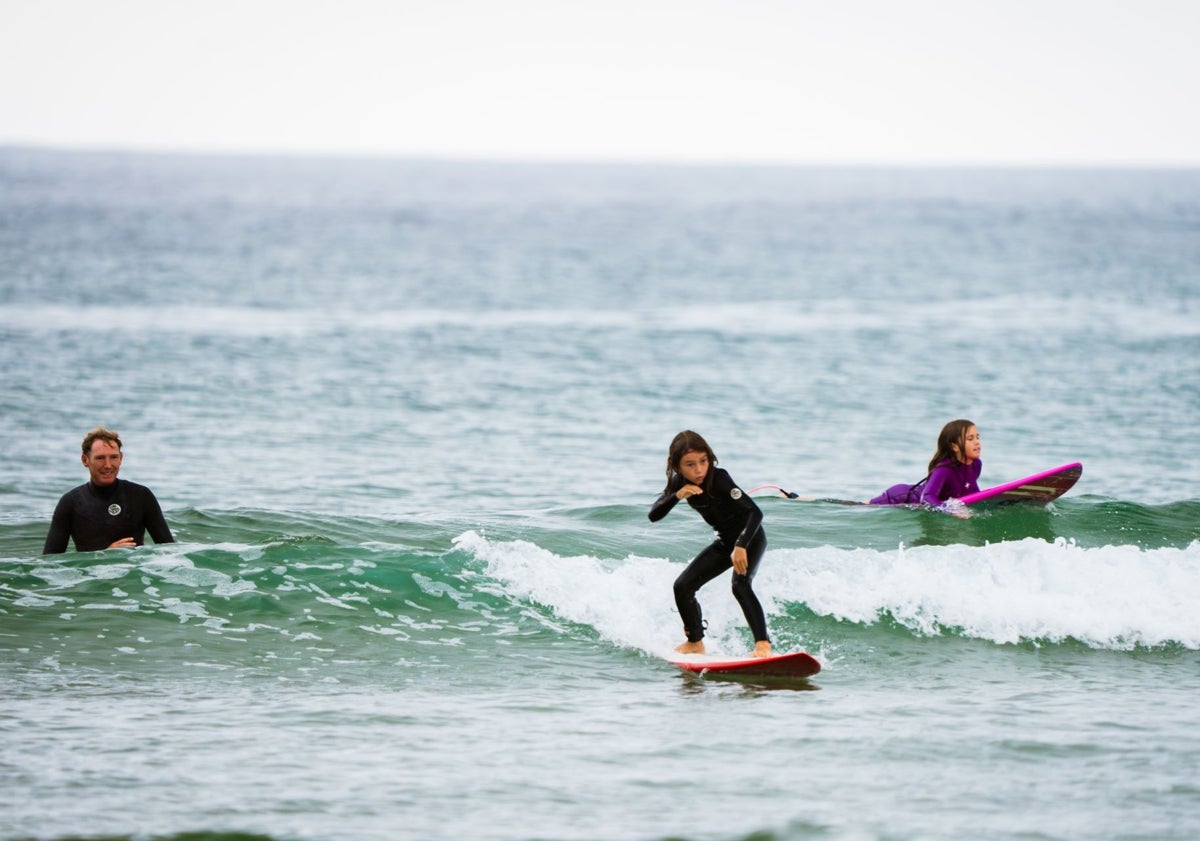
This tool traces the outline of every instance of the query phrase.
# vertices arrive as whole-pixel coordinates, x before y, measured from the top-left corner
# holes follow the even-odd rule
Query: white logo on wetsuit
[[[730,495],[732,499],[737,500],[742,497],[742,492],[739,487],[734,487],[731,491]]]
[[[108,508],[108,513],[112,516],[116,516],[120,514],[122,510],[121,506],[116,503],[112,503]]]

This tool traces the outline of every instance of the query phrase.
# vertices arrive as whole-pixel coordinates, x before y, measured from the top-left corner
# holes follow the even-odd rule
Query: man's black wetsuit
[[[699,554],[674,583],[675,600],[689,641],[698,642],[704,637],[702,613],[695,595],[701,586],[732,567],[731,555],[735,546],[742,546],[747,551],[748,567],[745,574],[733,573],[732,591],[741,607],[756,641],[769,641],[763,609],[752,589],[752,580],[767,545],[765,533],[761,526],[763,515],[756,503],[740,489],[724,469],[712,467],[706,480],[703,493],[689,497],[687,501],[718,534],[718,539]],[[665,517],[679,501],[675,495],[688,481],[676,473],[663,493],[650,508],[649,519],[655,522]]]
[[[112,485],[103,487],[88,482],[64,494],[56,507],[42,554],[55,554],[67,551],[68,539],[73,539],[77,551],[94,551],[104,549],[123,537],[132,537],[138,545],[143,544],[147,529],[156,544],[175,542],[157,500],[147,487],[117,478]]]

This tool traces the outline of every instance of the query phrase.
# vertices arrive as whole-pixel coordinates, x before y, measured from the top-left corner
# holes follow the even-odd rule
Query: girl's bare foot
[[[769,657],[772,653],[771,643],[768,641],[756,641],[752,656],[756,658]]]
[[[688,654],[705,654],[705,647],[703,641],[698,641],[694,642],[688,641],[674,648],[677,653]]]

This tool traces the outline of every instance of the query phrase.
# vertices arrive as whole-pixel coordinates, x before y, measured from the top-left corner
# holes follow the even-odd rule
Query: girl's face
[[[979,432],[975,426],[970,426],[965,432],[963,436],[961,450],[959,445],[954,446],[956,457],[964,464],[969,465],[979,458],[981,453],[981,444]]]
[[[689,484],[698,485],[702,484],[709,470],[709,458],[706,452],[698,451],[689,451],[683,455],[679,462],[678,469],[680,473]]]

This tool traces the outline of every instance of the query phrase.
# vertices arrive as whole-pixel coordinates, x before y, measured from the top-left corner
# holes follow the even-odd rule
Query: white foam
[[[1033,538],[983,546],[923,546],[884,551],[828,547],[768,550],[754,587],[769,617],[786,612],[790,603],[801,603],[820,616],[868,625],[890,618],[922,636],[953,632],[1002,644],[1030,641],[1054,643],[1073,639],[1097,648],[1117,649],[1174,644],[1200,650],[1200,615],[1193,606],[1200,600],[1200,542],[1183,549],[1143,549],[1133,546],[1081,547],[1063,540],[1052,543]],[[505,593],[546,606],[564,620],[587,625],[611,642],[661,656],[683,637],[673,603],[671,583],[683,568],[682,562],[632,556],[616,561],[587,556],[562,557],[526,541],[491,541],[473,531],[459,536],[454,543],[487,564],[486,574],[501,583]],[[727,588],[715,581],[701,592],[711,650],[740,654],[746,647],[745,620]]]
[[[533,601],[552,609],[559,618],[593,627],[603,638],[616,644],[664,657],[671,655],[673,647],[684,640],[683,626],[674,606],[672,584],[686,565],[661,559],[630,556],[621,560],[603,560],[589,556],[562,557],[525,541],[493,542],[472,531],[455,538],[455,544],[487,564],[486,574],[502,583],[507,594]],[[700,593],[708,628],[706,634],[709,649],[733,656],[746,653],[749,639],[745,619],[727,586],[714,582]],[[770,614],[776,605],[759,593],[765,610]]]
[[[953,546],[902,547],[890,552],[831,548],[776,550],[760,576],[762,589],[790,596],[823,616],[869,624],[887,616],[918,633],[932,636],[953,628],[965,635],[1001,643],[1078,640],[1093,647],[1119,649],[1175,643],[1191,649],[1200,649],[1200,617],[1193,607],[1200,598],[1200,579],[1194,572],[1200,559],[1200,542],[1185,549],[1166,548],[1147,550],[1132,546],[1081,547],[1061,539],[1052,543],[1030,538],[979,547]]]

